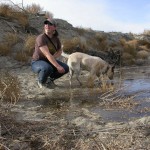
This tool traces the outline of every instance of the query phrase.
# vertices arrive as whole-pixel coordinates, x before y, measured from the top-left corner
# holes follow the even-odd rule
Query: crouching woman
[[[62,52],[61,47],[61,43],[58,37],[58,33],[56,29],[56,22],[55,24],[54,20],[47,20],[45,21],[44,22],[44,33],[39,35],[36,39],[35,45],[35,49],[33,54],[32,59],[31,65],[33,72],[38,73],[38,86],[41,88],[47,84],[47,79],[49,78],[51,82],[48,83],[51,83],[65,74],[68,73],[69,69],[69,67],[64,63],[56,59],[61,55]]]

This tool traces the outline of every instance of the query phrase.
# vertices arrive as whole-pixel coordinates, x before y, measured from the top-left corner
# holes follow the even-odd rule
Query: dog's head
[[[106,74],[110,80],[113,80],[114,75],[114,71],[115,65],[108,65],[105,73],[106,73]]]

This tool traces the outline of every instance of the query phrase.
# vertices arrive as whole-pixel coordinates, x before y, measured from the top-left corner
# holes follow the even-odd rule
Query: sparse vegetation
[[[18,52],[14,57],[14,59],[20,62],[28,62],[29,58],[29,56],[22,50]]]
[[[11,52],[11,46],[10,48],[9,44],[5,43],[0,43],[0,56],[6,56],[10,54]]]
[[[19,39],[18,35],[15,33],[7,32],[4,36],[3,40],[5,41],[3,42],[7,42],[7,44],[11,47],[17,43]]]
[[[16,77],[12,75],[10,74],[12,73],[6,72],[0,72],[0,102],[1,102],[0,104],[2,104],[3,101],[3,104],[14,104],[18,101],[20,97],[20,93],[21,89],[20,88],[20,84],[17,78],[18,77]]]
[[[44,8],[40,8],[42,7],[38,4],[32,3],[31,5],[27,5],[25,8],[26,11],[31,14],[36,14],[44,10],[42,9]]]
[[[35,45],[36,36],[34,35],[28,35],[26,39],[25,40],[24,48],[25,52],[28,56],[32,56]]]
[[[147,59],[149,55],[149,54],[146,50],[142,50],[138,52],[137,53],[137,58],[140,59]]]
[[[87,46],[86,41],[82,41],[82,39],[80,38],[74,37],[76,38],[74,38],[70,40],[64,40],[63,43],[64,47],[64,51],[65,51],[70,53],[76,50],[77,49],[79,49],[84,52],[87,50]]]

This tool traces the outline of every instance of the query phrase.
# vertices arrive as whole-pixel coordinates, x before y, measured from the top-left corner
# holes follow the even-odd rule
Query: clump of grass
[[[9,18],[10,16],[11,18],[13,10],[12,7],[6,4],[1,4],[0,7],[0,16]]]
[[[150,35],[150,30],[144,30],[143,35]]]
[[[126,52],[130,54],[134,57],[136,56],[136,50],[138,45],[138,41],[137,40],[133,40],[127,41],[124,39],[120,39],[120,42],[123,47],[125,53]]]
[[[137,53],[137,58],[142,59],[147,59],[149,55],[149,54],[146,50],[142,50],[138,52]]]
[[[11,73],[7,72],[0,72],[0,98],[1,102],[8,102],[12,104],[14,104],[18,101],[20,97],[20,92],[21,94],[20,89],[21,91],[20,87],[20,84],[17,77],[13,76]]]
[[[37,14],[37,13],[42,11],[44,9],[38,4],[32,3],[31,5],[27,5],[25,8],[26,11],[31,14]]]
[[[3,43],[0,43],[0,55],[2,56],[6,56],[10,54],[11,54],[11,50],[14,45],[18,42],[19,38],[17,34],[15,33],[16,34],[9,32],[5,33],[5,34],[3,38]]]
[[[19,51],[14,57],[14,59],[20,62],[28,62],[29,58],[29,56],[23,51]]]
[[[13,20],[14,19],[18,20],[18,21],[23,28],[25,29],[29,24],[28,14],[24,12],[14,12]]]
[[[135,62],[134,60],[136,59],[137,50],[138,46],[138,41],[137,40],[133,40],[127,41],[124,39],[120,39],[120,45],[121,45],[123,49],[122,53],[122,57],[120,58],[122,58],[122,62],[126,64],[126,63],[131,65],[132,64],[136,63]]]
[[[79,28],[76,28],[76,30],[80,36],[85,34],[86,33],[86,29],[81,27],[77,27]]]
[[[36,37],[35,35],[28,35],[26,39],[25,40],[24,48],[27,55],[31,56],[33,53],[33,49],[34,51]]]
[[[135,106],[139,105],[138,103],[134,101],[134,97],[137,95],[129,96],[123,96],[125,95],[121,94],[121,90],[122,90],[124,89],[121,89],[117,90],[110,90],[106,92],[102,95],[101,96],[100,98],[103,102],[100,103],[100,106],[102,106],[107,109],[125,109],[132,110]]]
[[[65,40],[63,41],[64,49],[65,52],[72,52],[77,48],[79,48],[84,51],[87,49],[86,41],[84,41],[79,38],[74,38],[70,40]]]
[[[105,75],[103,75],[103,77],[102,75],[100,79],[101,81],[100,87],[102,92],[104,92],[112,90],[113,92],[114,88],[114,86],[110,83],[112,82],[108,82],[109,80],[107,76]]]
[[[105,51],[109,48],[108,47],[107,36],[102,34],[97,33],[96,35],[95,33],[95,39],[94,37],[95,41],[94,43],[94,40],[91,40],[90,44],[91,42],[90,46],[91,44],[93,48],[98,50]]]
[[[5,41],[5,43],[0,43],[0,56],[6,56],[10,54],[11,53],[11,49],[9,45],[9,43],[8,45]]]
[[[2,40],[7,41],[7,43],[10,47],[14,45],[18,42],[19,38],[17,34],[15,33],[7,32],[6,34],[5,32],[4,39]]]
[[[24,10],[24,11],[20,9],[20,10],[16,7],[10,6],[12,5],[5,4],[1,4],[0,7],[0,16],[2,16],[9,19],[16,19],[24,29],[29,23],[28,17],[28,13]]]
[[[130,54],[126,52],[124,52],[121,57],[122,61],[121,60],[122,64],[131,65],[135,63],[135,61],[134,57]]]

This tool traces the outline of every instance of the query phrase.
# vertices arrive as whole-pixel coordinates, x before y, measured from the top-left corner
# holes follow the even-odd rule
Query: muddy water
[[[17,120],[31,120],[41,121],[49,118],[55,115],[55,117],[69,119],[67,120],[72,120],[79,116],[83,115],[81,110],[85,109],[92,113],[100,115],[102,120],[106,121],[126,121],[132,119],[150,115],[150,70],[148,66],[143,67],[134,67],[130,68],[118,69],[115,74],[114,84],[115,88],[120,90],[118,94],[128,97],[134,96],[133,100],[139,104],[131,109],[121,108],[117,108],[107,109],[98,105],[102,102],[100,98],[102,94],[100,88],[82,88],[78,87],[71,89],[59,89],[54,90],[51,97],[43,99],[38,100],[26,101],[20,101],[12,110],[15,114]]]

